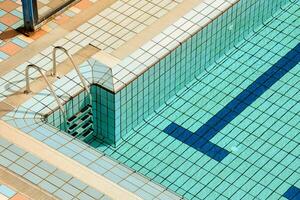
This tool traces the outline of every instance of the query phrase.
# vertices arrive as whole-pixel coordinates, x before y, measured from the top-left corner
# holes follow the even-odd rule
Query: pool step
[[[77,113],[71,117],[67,120],[67,133],[68,133],[74,137],[86,142],[86,141],[90,140],[93,136],[94,129],[93,126],[93,122],[92,109],[90,105],[87,105],[87,106],[83,108]]]

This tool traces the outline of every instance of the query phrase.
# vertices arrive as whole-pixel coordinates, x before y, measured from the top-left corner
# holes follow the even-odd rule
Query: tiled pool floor
[[[293,193],[293,188],[300,189],[300,161],[299,157],[300,127],[300,66],[299,62],[300,52],[300,29],[299,25],[300,7],[299,2],[287,6],[271,20],[237,46],[210,68],[209,72],[204,73],[185,87],[174,97],[136,128],[132,134],[116,148],[103,145],[95,140],[93,146],[157,182],[160,183],[188,199],[286,199],[288,194]],[[197,137],[198,146],[188,141],[189,137]],[[209,141],[209,146],[201,145],[201,140]],[[216,151],[223,152],[223,156],[214,157]]]

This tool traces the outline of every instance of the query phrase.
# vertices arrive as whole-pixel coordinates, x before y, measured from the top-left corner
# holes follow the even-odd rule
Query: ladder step
[[[85,130],[92,129],[93,128],[93,124],[89,124],[84,128],[81,127],[81,128],[75,131],[78,132],[77,138],[78,137],[82,137],[82,135],[87,131]]]
[[[85,142],[89,142],[94,136],[93,133],[93,129],[89,129],[86,133],[82,135],[82,138],[79,138]]]
[[[93,124],[92,107],[89,105],[88,105],[83,108],[77,113],[71,117],[67,120],[67,124],[68,128],[67,127],[67,132],[74,137],[75,137],[83,141],[85,141],[89,140],[93,137],[93,133],[94,129],[93,128]]]
[[[90,115],[92,116],[91,108],[89,106],[86,110],[85,108],[83,112],[82,110],[67,120],[68,127],[69,126],[71,126],[75,123],[83,117],[81,116]]]

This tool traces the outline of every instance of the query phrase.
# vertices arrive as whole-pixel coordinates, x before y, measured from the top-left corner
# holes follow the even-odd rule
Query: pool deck
[[[2,194],[2,195],[6,197],[7,198],[2,197],[1,200],[11,199],[12,200],[18,200],[16,199],[22,200],[37,199],[52,200],[57,199],[45,191],[29,182],[24,179],[16,174],[2,167],[0,167],[0,184],[12,188],[15,192],[16,193],[11,192],[8,195],[8,191],[6,194]]]

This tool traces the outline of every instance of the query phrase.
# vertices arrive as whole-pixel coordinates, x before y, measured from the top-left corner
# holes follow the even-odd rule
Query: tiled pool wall
[[[150,115],[184,86],[219,59],[236,44],[244,39],[249,33],[257,28],[270,17],[282,6],[286,4],[289,0],[241,0],[228,10],[182,44],[144,73],[120,91],[115,94],[115,129],[116,141],[118,142],[120,138],[125,138],[132,129]]]
[[[115,93],[95,84],[91,85],[92,102],[92,106],[94,122],[94,133],[95,137],[109,144],[116,145],[123,139],[127,137],[130,131],[150,115],[184,86],[205,70],[220,58],[253,31],[258,28],[282,6],[289,2],[289,0],[241,0],[205,27],[183,43],[169,54],[121,90]],[[65,105],[68,117],[72,116],[89,103],[87,93],[85,92],[73,98]],[[63,117],[59,111],[56,111],[48,117],[48,122],[58,128],[64,131],[63,121]]]
[[[95,136],[99,139],[109,144],[113,145],[121,138],[116,138],[117,134],[115,132],[115,113],[116,115],[115,108],[115,95],[111,92],[95,84],[91,86],[92,102],[94,103],[92,104],[93,116],[95,122],[94,124]]]
[[[93,124],[94,130],[93,135],[99,139],[109,144],[115,144],[116,139],[120,139],[115,137],[115,118],[114,120],[115,112],[115,97],[113,93],[95,84],[90,86],[90,93],[92,97],[92,103],[91,105],[90,96],[87,91],[83,91],[79,93],[66,102],[63,106],[66,114],[66,118],[68,119],[77,114],[81,110],[87,106],[92,105],[92,110]],[[64,116],[61,111],[58,109],[46,116],[46,122],[51,125],[63,131],[66,131],[66,121]]]

